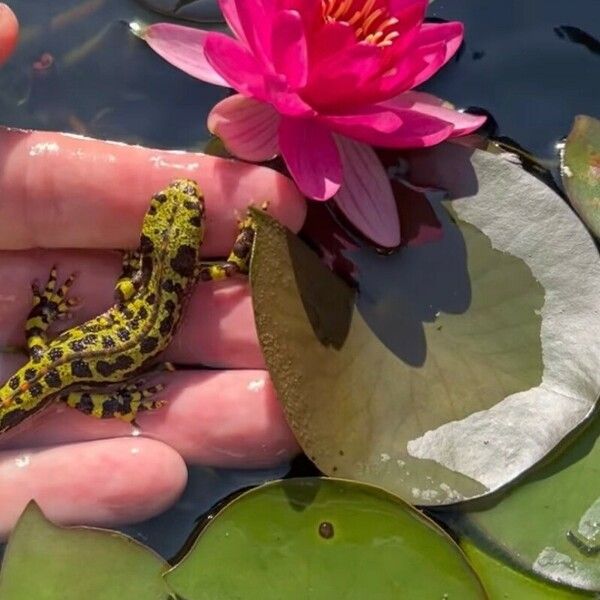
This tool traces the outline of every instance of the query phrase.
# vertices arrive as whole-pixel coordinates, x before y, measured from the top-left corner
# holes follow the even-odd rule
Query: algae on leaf
[[[531,577],[514,569],[507,564],[485,553],[468,539],[460,541],[460,546],[467,556],[471,564],[484,584],[490,600],[582,600],[591,596],[587,593],[557,586],[543,580]]]

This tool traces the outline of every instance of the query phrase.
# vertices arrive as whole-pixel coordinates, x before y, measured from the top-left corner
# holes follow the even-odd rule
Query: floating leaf
[[[165,600],[170,597],[162,577],[166,564],[155,554],[130,538],[112,531],[84,528],[64,528],[56,526],[49,522],[35,503],[31,502],[25,510],[9,540],[0,574],[0,599],[5,600],[80,600],[86,598],[97,600]]]
[[[513,569],[508,565],[485,553],[467,539],[461,540],[460,545],[482,581],[491,600],[576,600],[591,597],[585,593],[556,586],[538,579],[533,578]]]
[[[561,198],[538,180],[501,158],[453,145],[418,153],[411,162],[415,175],[421,169],[431,180],[422,183],[445,186],[452,191],[452,202],[433,199],[432,205],[445,232],[441,241],[408,248],[388,258],[364,250],[353,255],[359,270],[360,292],[356,306],[353,292],[321,265],[312,251],[266,216],[256,213],[258,226],[251,276],[256,323],[261,345],[286,416],[305,452],[324,473],[374,483],[420,505],[446,504],[487,494],[507,484],[540,460],[590,414],[600,391],[600,261],[591,236]]]
[[[479,510],[471,512],[441,512],[438,516],[463,535],[476,538],[478,542],[497,554],[501,554],[520,568],[560,583],[591,591],[600,591],[600,438],[600,420],[596,416],[586,430],[561,454],[541,468],[532,472],[512,491],[489,507],[482,506]]]
[[[600,120],[585,116],[577,116],[572,129],[566,140],[564,150],[561,157],[561,165],[562,179],[569,198],[575,209],[596,236],[600,237]]]
[[[356,600],[367,598],[456,599],[482,599],[486,597],[477,578],[457,547],[445,533],[417,511],[390,494],[378,488],[341,480],[307,478],[274,482],[245,493],[227,506],[209,523],[183,561],[165,576],[172,589],[187,600],[270,599],[293,598]]]

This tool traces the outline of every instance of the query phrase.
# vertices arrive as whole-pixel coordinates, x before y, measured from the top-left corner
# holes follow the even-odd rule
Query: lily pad
[[[452,144],[411,157],[412,174],[426,173],[430,183],[451,190],[451,200],[430,199],[445,233],[440,242],[405,248],[395,256],[382,257],[366,249],[351,255],[359,270],[359,297],[324,267],[308,247],[263,214],[256,213],[258,227],[251,273],[255,318],[262,349],[287,418],[302,448],[325,474],[378,484],[419,505],[447,504],[486,495],[506,485],[537,463],[589,415],[600,393],[600,259],[592,238],[562,199],[543,183],[502,158]]]
[[[600,238],[600,120],[587,116],[577,116],[572,129],[567,138],[561,158],[561,170],[563,183],[570,200],[574,208],[596,236]]]
[[[544,581],[530,577],[525,574],[515,570],[505,563],[485,553],[470,541],[466,539],[461,541],[460,545],[470,562],[477,572],[485,587],[490,600],[539,600],[580,600],[591,597],[589,594],[556,586]]]
[[[341,600],[402,598],[421,599],[442,598],[462,600],[486,598],[481,584],[456,545],[440,528],[396,497],[378,488],[341,480],[307,478],[274,482],[243,494],[223,509],[205,528],[184,560],[165,576],[172,589],[187,600],[309,598],[313,600],[337,598]]]
[[[56,526],[49,522],[35,503],[31,502],[23,513],[10,538],[5,554],[0,575],[0,599],[5,600],[80,600],[87,597],[96,600],[140,600],[167,600],[170,596],[162,578],[166,563],[151,551],[130,538],[116,532],[87,528],[64,528]]]
[[[567,449],[544,466],[532,472],[514,489],[498,501],[471,512],[444,512],[437,515],[460,534],[477,540],[479,544],[515,564],[521,569],[560,583],[585,590],[600,592],[600,420],[596,415],[591,423]]]

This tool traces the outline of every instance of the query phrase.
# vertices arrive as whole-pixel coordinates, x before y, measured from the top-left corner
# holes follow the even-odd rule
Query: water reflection
[[[567,26],[556,27],[554,30],[557,36],[562,39],[566,39],[576,44],[582,45],[588,49],[591,52],[595,54],[600,54],[600,41],[578,27]]]

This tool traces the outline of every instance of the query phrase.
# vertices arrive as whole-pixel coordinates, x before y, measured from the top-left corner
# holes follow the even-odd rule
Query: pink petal
[[[370,81],[376,78],[383,67],[382,58],[382,50],[378,46],[363,43],[359,44],[355,41],[351,46],[333,54],[326,54],[321,57],[316,57],[314,66],[311,66],[308,83],[301,96],[311,105],[325,112],[341,112],[353,106],[360,106],[368,103],[363,94],[364,90],[368,91]]]
[[[299,13],[293,10],[283,10],[276,13],[273,23],[272,38],[272,47],[273,61],[276,71],[285,76],[288,84],[295,89],[305,86],[308,78],[308,53],[303,21]]]
[[[349,50],[357,44],[356,35],[353,28],[346,23],[338,22],[331,22],[323,25],[316,30],[311,32],[312,36],[310,42],[310,49],[312,57],[332,56],[340,52]]]
[[[389,5],[390,12],[399,22],[395,29],[400,32],[400,37],[396,39],[390,49],[396,54],[403,52],[412,44],[418,32],[423,21],[428,4],[428,0],[390,0]]]
[[[337,146],[331,132],[316,121],[311,119],[296,119],[283,117],[279,129],[279,147],[290,173],[300,189],[306,196],[318,200],[325,200],[331,198],[338,190],[342,181],[342,166]]]
[[[307,33],[315,31],[323,24],[322,11],[322,0],[277,0],[277,7],[281,10],[295,10],[300,14],[304,22],[305,30]]]
[[[402,94],[388,101],[381,103],[380,106],[397,109],[406,109],[434,117],[453,124],[454,128],[450,137],[454,137],[471,133],[480,127],[486,120],[486,116],[477,116],[459,112],[446,105],[445,101],[432,95],[421,92],[411,91]]]
[[[326,115],[321,117],[321,120],[333,129],[342,133],[348,137],[357,139],[373,145],[380,145],[382,136],[395,133],[402,125],[402,121],[395,111],[377,107],[367,107],[361,112],[357,112],[347,115]]]
[[[248,96],[254,96],[260,99],[264,99],[265,91],[264,70],[258,62],[241,43],[224,34],[211,32],[207,37],[205,45],[206,58],[210,64],[223,78],[232,87],[241,93]]]
[[[265,68],[271,64],[271,33],[273,25],[272,21],[274,16],[275,6],[275,0],[234,0],[236,7],[235,11],[239,27],[244,34],[239,36],[244,42],[246,47]],[[230,16],[233,12],[234,11],[230,11]]]
[[[277,133],[280,119],[278,114],[271,105],[237,94],[218,103],[211,111],[208,118],[208,127],[210,131],[221,139],[229,152],[243,160],[259,162],[274,158],[278,153],[278,140]]]
[[[389,106],[384,103],[372,107],[360,114],[344,116],[329,116],[325,117],[327,124],[333,129],[353,139],[375,146],[397,148],[423,147],[434,145],[446,139],[452,134],[453,128],[452,124],[436,117],[406,109]]]
[[[205,45],[210,32],[188,27],[166,23],[158,23],[148,27],[145,31],[144,38],[150,47],[165,60],[195,78],[217,85],[229,87],[229,83],[217,72],[207,60],[205,53]]]
[[[450,22],[441,24],[424,24],[421,29],[417,38],[418,52],[421,56],[428,64],[413,80],[410,85],[410,88],[415,87],[428,79],[439,70],[442,66],[446,64],[459,48],[464,36],[464,27],[462,23],[458,22]]]
[[[440,43],[444,43],[446,47],[445,63],[455,54],[461,44],[464,36],[464,26],[462,22],[456,22],[437,23],[427,23],[423,24],[420,30],[417,43],[421,47],[431,46]]]
[[[267,99],[275,107],[277,111],[284,115],[292,117],[308,117],[316,115],[316,111],[301,98],[297,92],[290,91],[287,82],[274,81],[267,76]]]
[[[237,0],[219,0],[219,6],[228,25],[238,39],[247,46],[248,42],[243,27],[241,23],[237,5]]]
[[[337,205],[353,225],[376,244],[388,248],[400,245],[400,224],[395,200],[388,177],[378,157],[370,146],[353,141],[343,136],[337,136],[336,139],[342,160],[344,172],[344,181],[334,199]]]

